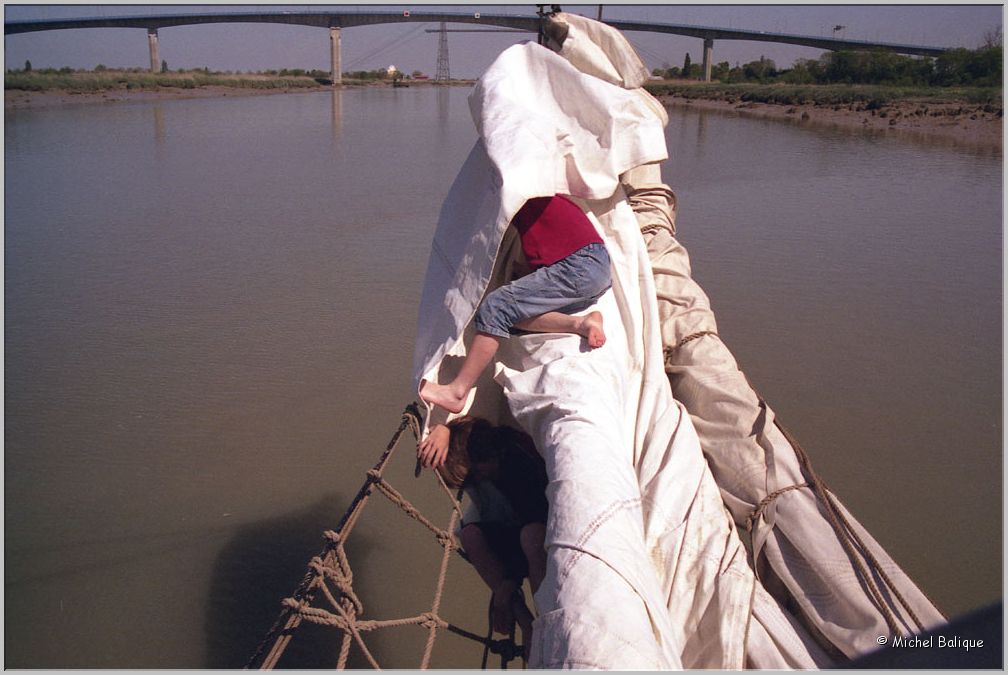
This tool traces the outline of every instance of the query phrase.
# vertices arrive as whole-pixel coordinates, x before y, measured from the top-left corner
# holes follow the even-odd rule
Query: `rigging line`
[[[419,22],[416,27],[401,36],[394,36],[388,41],[366,55],[362,56],[347,64],[346,68],[351,69],[357,66],[363,62],[376,56],[394,46],[402,46],[420,35],[419,31],[427,24]]]
[[[649,49],[645,48],[636,42],[628,39],[628,40],[637,51],[643,53],[653,59],[659,64],[668,62],[667,58]]]
[[[388,41],[362,56],[354,60],[347,65],[348,70],[359,66],[364,62],[377,56],[391,48],[397,46],[403,42],[400,36],[394,36]],[[414,29],[408,33],[403,36],[418,32]]]

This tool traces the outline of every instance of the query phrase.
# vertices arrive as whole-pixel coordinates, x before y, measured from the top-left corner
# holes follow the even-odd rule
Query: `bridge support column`
[[[150,68],[152,73],[156,73],[160,72],[160,64],[158,44],[158,33],[156,28],[147,28],[150,56]]]
[[[341,85],[342,81],[341,60],[341,29],[338,27],[330,27],[331,57],[331,79],[333,86]]]
[[[712,70],[712,61],[713,39],[709,38],[704,39],[703,64],[704,82],[711,82]]]

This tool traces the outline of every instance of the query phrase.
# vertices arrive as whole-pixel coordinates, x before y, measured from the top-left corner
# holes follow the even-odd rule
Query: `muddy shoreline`
[[[908,100],[890,103],[875,109],[868,109],[864,106],[807,104],[795,105],[717,100],[662,95],[657,98],[669,109],[687,108],[743,117],[779,120],[799,125],[817,126],[853,130],[859,129],[873,133],[926,140],[944,141],[948,143],[1001,151],[1003,139],[1003,116],[1000,108],[960,102],[931,102]]]
[[[1003,109],[961,102],[931,102],[908,100],[891,103],[875,109],[868,109],[863,106],[802,104],[795,105],[688,98],[670,95],[659,95],[659,100],[670,109],[683,107],[737,116],[779,120],[801,125],[820,126],[853,130],[860,129],[880,134],[941,141],[996,151],[1001,151],[1003,140]],[[37,91],[5,90],[4,101],[5,110],[29,109],[80,104],[104,104],[202,98],[277,95],[327,91],[327,88],[301,87],[262,89],[216,86],[211,85],[197,88],[118,89],[79,93],[62,90]],[[344,85],[346,89],[380,85]],[[414,86],[433,86],[418,83]]]

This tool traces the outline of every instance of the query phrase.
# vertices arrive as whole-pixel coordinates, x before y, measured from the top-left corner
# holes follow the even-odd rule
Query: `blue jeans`
[[[571,314],[591,306],[611,285],[611,262],[604,244],[594,243],[585,246],[555,263],[541,268],[496,289],[485,297],[476,313],[474,324],[477,331],[503,338],[509,337],[515,331],[514,325],[523,321],[553,311]]]

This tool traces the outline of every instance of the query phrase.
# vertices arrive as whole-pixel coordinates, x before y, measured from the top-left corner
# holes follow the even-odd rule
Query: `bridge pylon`
[[[158,39],[158,32],[156,28],[148,28],[147,30],[149,46],[150,60],[150,69],[152,73],[156,73],[160,72],[160,65]]]
[[[341,56],[341,31],[340,27],[330,26],[330,46],[331,68],[331,78],[332,86],[342,85]]]

